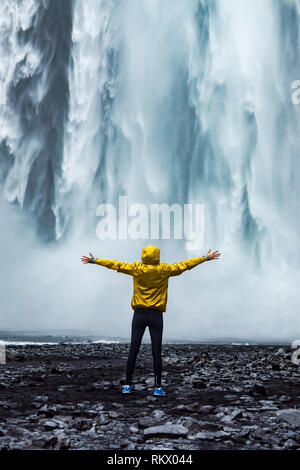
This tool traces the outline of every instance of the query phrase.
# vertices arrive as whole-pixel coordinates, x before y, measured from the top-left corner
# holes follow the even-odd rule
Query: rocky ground
[[[153,397],[152,359],[150,345],[142,345],[136,368],[135,391],[130,395],[122,395],[121,391],[128,350],[128,344],[58,344],[39,346],[7,346],[7,365],[0,365],[0,449],[148,449],[152,450],[163,449],[197,450],[202,449],[300,449],[300,368],[291,361],[292,349],[288,347],[270,346],[190,345],[163,345],[163,385],[167,393],[167,397]]]

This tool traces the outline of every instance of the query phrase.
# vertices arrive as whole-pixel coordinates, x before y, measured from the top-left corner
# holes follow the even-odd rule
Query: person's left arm
[[[168,269],[167,270],[167,275],[170,276],[176,276],[182,274],[184,271],[189,270],[206,261],[214,260],[219,258],[220,254],[218,250],[212,253],[210,249],[206,256],[191,258],[184,261],[172,264],[167,265]]]
[[[207,260],[205,256],[201,257],[197,257],[188,259],[177,263],[169,264],[167,266],[167,275],[171,277],[172,276],[177,276],[181,274],[187,270],[189,270],[206,261]]]

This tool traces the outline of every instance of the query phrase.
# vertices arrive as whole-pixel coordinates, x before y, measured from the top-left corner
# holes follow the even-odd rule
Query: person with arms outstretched
[[[134,311],[132,322],[131,337],[131,341],[126,370],[126,380],[122,392],[129,393],[133,390],[132,379],[136,361],[144,332],[147,326],[149,327],[152,348],[154,377],[154,395],[159,396],[165,396],[166,392],[161,387],[162,368],[161,351],[163,327],[163,314],[166,310],[168,289],[168,281],[170,277],[177,276],[183,273],[184,271],[189,270],[206,261],[218,259],[220,255],[219,251],[212,252],[209,250],[206,256],[192,258],[178,263],[170,264],[160,262],[160,251],[158,247],[150,245],[143,248],[142,252],[141,261],[130,263],[105,259],[101,259],[95,258],[90,252],[90,256],[82,256],[81,260],[85,264],[90,263],[99,265],[132,276],[134,289],[131,302],[131,306]]]

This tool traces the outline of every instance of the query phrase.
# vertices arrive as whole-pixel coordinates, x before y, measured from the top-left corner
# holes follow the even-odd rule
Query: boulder
[[[43,423],[44,428],[48,431],[51,431],[57,428],[58,427],[58,423],[57,422],[48,420]]]
[[[230,433],[221,430],[219,431],[214,432],[208,431],[202,431],[198,433],[197,433],[195,437],[198,439],[207,440],[213,440],[217,438],[222,438],[230,436]]]
[[[153,426],[145,429],[144,432],[144,436],[147,437],[165,436],[176,437],[182,437],[186,436],[189,432],[187,428],[182,425],[174,424],[164,424],[166,425],[157,426]]]
[[[284,409],[286,410],[281,410],[276,413],[278,421],[285,422],[292,425],[300,426],[300,409]]]

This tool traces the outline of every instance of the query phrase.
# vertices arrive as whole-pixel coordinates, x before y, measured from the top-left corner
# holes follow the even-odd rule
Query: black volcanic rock
[[[159,436],[166,436],[177,437],[186,436],[188,433],[188,429],[185,427],[181,425],[175,424],[166,424],[164,425],[160,425],[147,428],[144,431],[144,436],[148,437]]]
[[[300,380],[300,368],[291,362],[292,349],[288,347],[268,346],[216,345],[186,344],[163,345],[163,386],[167,393],[166,397],[153,397],[153,379],[151,345],[142,344],[134,378],[136,387],[133,393],[125,396],[121,394],[129,346],[125,344],[90,344],[66,344],[14,346],[7,346],[8,363],[0,366],[0,449],[120,449],[133,450],[162,448],[175,449],[300,449],[299,430]]]
[[[278,421],[282,421],[295,426],[300,427],[300,409],[285,409],[277,412],[276,414]]]

